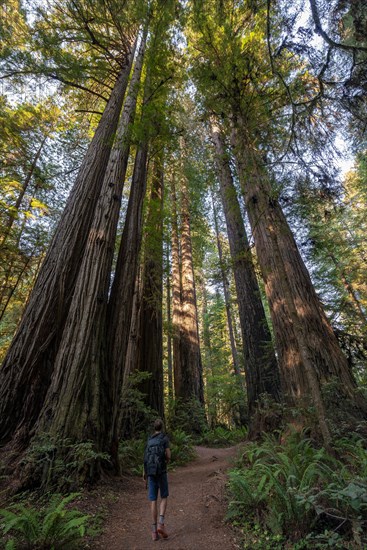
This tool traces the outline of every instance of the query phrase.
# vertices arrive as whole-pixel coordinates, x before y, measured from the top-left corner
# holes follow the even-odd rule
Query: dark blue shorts
[[[159,475],[148,476],[148,499],[151,501],[156,501],[158,496],[158,491],[159,489],[161,498],[165,498],[169,496],[168,485],[167,472]]]

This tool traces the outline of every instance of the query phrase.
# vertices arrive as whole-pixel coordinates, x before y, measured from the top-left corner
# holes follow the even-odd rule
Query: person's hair
[[[162,419],[158,418],[154,421],[154,427],[155,431],[162,431],[163,427],[163,423]]]

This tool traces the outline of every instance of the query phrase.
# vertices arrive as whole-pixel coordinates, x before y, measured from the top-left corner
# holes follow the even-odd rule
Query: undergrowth
[[[301,433],[294,432],[281,442],[273,436],[265,436],[263,443],[248,444],[238,466],[229,473],[229,485],[230,499],[228,518],[242,529],[245,539],[245,548],[260,549],[292,548],[299,550],[303,548],[363,548],[367,543],[365,532],[367,517],[367,483],[366,479],[367,455],[363,440],[359,439],[341,439],[335,442],[335,457],[328,453],[325,449],[314,446],[313,441]]]
[[[49,504],[44,509],[21,504],[15,504],[6,509],[0,510],[0,525],[2,533],[2,547],[6,550],[26,550],[30,549],[45,550],[67,550],[79,547],[89,528],[90,516],[68,506],[79,494],[73,493],[64,498],[59,495],[53,495]]]
[[[237,428],[230,430],[227,428],[220,426],[210,430],[205,431],[202,437],[197,441],[201,445],[206,445],[212,447],[225,447],[233,445],[242,442],[246,440],[248,435],[248,429],[245,427]]]

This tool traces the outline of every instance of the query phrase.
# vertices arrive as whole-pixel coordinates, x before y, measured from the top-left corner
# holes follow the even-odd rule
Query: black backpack
[[[145,470],[147,475],[159,475],[166,471],[165,450],[164,442],[165,436],[161,433],[150,437],[149,436],[145,450],[144,458],[144,462]]]

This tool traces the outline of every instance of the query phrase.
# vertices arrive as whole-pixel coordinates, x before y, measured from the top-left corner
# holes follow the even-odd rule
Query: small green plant
[[[207,445],[213,447],[223,447],[230,446],[235,444],[246,440],[248,433],[247,427],[243,427],[230,430],[221,426],[219,426],[211,430],[206,431],[203,435],[199,442],[199,443],[203,445]]]
[[[22,460],[22,465],[25,471],[29,471],[32,473],[30,482],[34,487],[38,487],[43,491],[55,491],[66,492],[74,489],[78,487],[86,481],[94,479],[96,471],[101,462],[108,462],[110,458],[108,454],[97,451],[93,442],[89,441],[85,441],[77,443],[73,443],[68,439],[58,439],[47,434],[42,434],[35,439]]]
[[[196,399],[192,399],[188,401],[184,401],[180,399],[176,399],[175,401],[171,401],[169,405],[168,418],[168,427],[170,431],[181,430],[199,439],[203,433],[207,430],[207,426],[205,416],[205,410],[201,403]]]
[[[195,458],[195,450],[193,446],[193,440],[191,436],[187,434],[183,431],[178,429],[172,432],[170,440],[171,456],[170,469],[186,464]]]
[[[7,509],[0,510],[1,522],[1,527],[7,550],[20,548],[44,550],[56,550],[80,548],[80,543],[85,535],[90,517],[77,510],[66,507],[78,496],[77,492],[63,498],[59,495],[54,495],[48,507],[42,510],[17,504]]]
[[[142,437],[138,439],[122,440],[119,446],[119,458],[122,471],[130,473],[136,475],[141,475],[143,466],[144,452],[146,441],[146,437]]]

